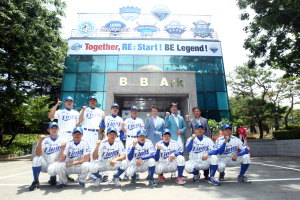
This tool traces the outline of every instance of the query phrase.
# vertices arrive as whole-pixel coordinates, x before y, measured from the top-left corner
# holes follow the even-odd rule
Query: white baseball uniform
[[[137,135],[137,131],[141,129],[144,129],[144,123],[142,119],[138,118],[132,119],[134,118],[129,118],[125,120],[125,124],[124,127],[126,131],[126,149],[128,149],[131,144],[132,144],[134,139],[136,139]]]
[[[66,140],[71,140],[73,139],[72,134],[73,129],[77,126],[76,125],[79,121],[79,112],[72,109],[65,109],[61,110],[58,110],[56,111],[53,119],[50,120],[53,121],[54,119],[58,119],[58,123],[60,131],[59,131],[58,135],[59,135],[62,137],[68,139]]]
[[[67,167],[66,164],[68,162],[72,162],[77,161],[81,159],[85,156],[90,154],[91,152],[90,144],[86,140],[82,139],[78,144],[74,143],[74,139],[68,142],[64,151],[64,155],[66,155],[66,159],[64,162],[60,162],[57,167],[58,174],[59,178],[59,183],[62,184],[60,183],[66,184],[68,180],[66,175],[74,174],[78,174],[78,178],[79,182],[85,182],[89,170],[90,162],[85,162],[81,164],[70,166],[72,167]]]
[[[120,132],[122,129],[121,125],[123,121],[123,119],[122,118],[118,116],[115,117],[111,115],[109,116],[105,116],[105,139],[107,139],[107,131],[109,127],[115,127],[117,130],[118,137],[120,137]]]
[[[233,159],[231,158],[236,154],[238,149],[243,150],[247,148],[247,147],[240,139],[236,137],[231,135],[230,139],[226,144],[224,152],[220,155],[220,154],[217,155],[218,159],[218,171],[222,173],[223,172],[224,172],[226,167],[231,167],[240,166],[242,162],[244,164],[249,164],[251,163],[250,156],[247,154],[240,156],[239,155],[236,161],[231,160]],[[216,142],[217,148],[219,149],[223,144],[225,140],[225,137],[223,136],[219,138],[218,138]]]
[[[103,110],[102,110],[98,108],[94,108],[88,107],[84,112],[84,116],[82,124],[83,132],[83,139],[87,140],[91,146],[92,151],[91,152],[91,156],[96,147],[96,143],[98,139],[98,130],[100,129],[99,126],[102,119],[102,115],[104,114]],[[82,111],[82,109],[80,113],[81,115]]]
[[[156,155],[158,152],[157,145],[160,144],[161,146],[160,150],[159,151],[159,158],[155,168],[155,174],[167,173],[168,172],[173,172],[177,171],[177,166],[184,166],[185,164],[185,158],[181,155],[183,154],[183,150],[176,141],[172,140],[171,139],[167,146],[163,141],[158,142],[156,146]],[[178,155],[172,160],[174,161],[170,162],[168,158],[173,153]],[[155,157],[156,158],[157,154]]]
[[[53,139],[49,136],[48,136],[43,140],[42,145],[42,154],[39,156],[34,157],[32,163],[32,167],[37,167],[41,166],[41,171],[45,173],[49,172],[48,173],[52,176],[55,176],[56,174],[57,167],[57,163],[53,163],[57,161],[58,161],[58,157],[59,153],[61,150],[61,143],[63,142],[67,142],[67,140],[66,139],[59,136],[56,137],[58,138]],[[38,145],[37,143],[37,145],[36,148]]]
[[[198,138],[197,135],[193,141],[191,141],[192,137],[188,138],[186,145],[187,152],[188,150],[189,143],[192,142],[192,149],[190,150],[189,155],[189,161],[186,162],[185,166],[185,170],[187,173],[191,173],[195,170],[193,169],[200,170],[205,170],[209,168],[210,164],[215,165],[217,165],[217,156],[215,155],[210,155],[207,160],[202,160],[202,157],[207,153],[213,150],[215,150],[217,154],[217,148],[213,142],[210,138],[204,135],[203,136]]]
[[[115,165],[114,166],[110,165],[110,162],[116,158],[117,158],[125,154],[125,151],[124,146],[122,142],[118,140],[115,140],[113,144],[109,144],[108,140],[103,140],[100,145],[98,151],[99,158],[92,163],[91,164],[89,169],[90,173],[94,173],[108,171],[114,171],[118,169],[119,168],[123,170],[127,169],[127,164],[126,159],[125,159],[121,161],[117,161]]]
[[[131,161],[129,161],[129,165],[125,172],[125,174],[129,177],[131,177],[135,174],[133,173],[141,172],[145,172],[147,171],[149,167],[151,167],[155,166],[155,162],[154,158],[146,159],[143,158],[145,158],[151,154],[155,155],[155,150],[151,140],[147,139],[143,145],[140,145],[140,143],[137,143],[134,149],[134,152],[133,157]],[[143,160],[140,166],[137,166],[136,163],[140,157],[141,158],[143,159]],[[129,153],[130,153],[133,146],[133,144],[131,144],[127,150],[127,158]]]

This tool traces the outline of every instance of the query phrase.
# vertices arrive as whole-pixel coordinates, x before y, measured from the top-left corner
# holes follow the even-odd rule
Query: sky
[[[111,1],[95,0],[64,0],[67,4],[66,17],[62,19],[63,26],[62,37],[66,39],[70,37],[72,29],[76,29],[77,23],[77,13],[118,13],[119,8],[125,6],[132,6],[142,8],[142,13],[150,13],[155,5],[160,4],[164,4],[168,7],[172,14],[208,15],[212,15],[212,19],[210,28],[212,28],[218,33],[218,37],[221,42],[222,48],[224,65],[226,74],[234,69],[235,66],[241,65],[247,61],[247,55],[249,52],[244,49],[243,46],[244,41],[247,35],[243,30],[244,27],[248,25],[249,21],[241,21],[238,16],[243,12],[236,5],[235,0],[186,0],[182,1],[160,0],[143,1],[131,0],[115,0]]]

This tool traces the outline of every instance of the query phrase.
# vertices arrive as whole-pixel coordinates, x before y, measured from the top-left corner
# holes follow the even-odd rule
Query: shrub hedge
[[[300,129],[291,129],[293,130],[281,131],[277,131],[273,132],[273,135],[275,139],[280,140],[295,139],[300,139]]]
[[[294,124],[288,124],[288,126],[289,130],[296,129],[300,129],[300,125]],[[285,124],[284,126],[279,129],[281,130],[285,130],[286,128]]]

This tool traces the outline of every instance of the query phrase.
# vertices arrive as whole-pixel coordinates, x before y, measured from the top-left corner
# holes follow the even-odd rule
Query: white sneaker
[[[98,178],[95,180],[94,187],[99,187],[101,182],[101,178]]]
[[[120,187],[121,186],[121,182],[120,184],[119,178],[114,178],[113,180],[115,184],[116,187]]]

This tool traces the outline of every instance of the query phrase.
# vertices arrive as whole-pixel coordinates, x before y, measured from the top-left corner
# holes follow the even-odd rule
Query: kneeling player
[[[136,173],[139,172],[145,172],[149,170],[149,184],[154,187],[157,186],[156,182],[155,182],[153,177],[155,169],[155,159],[154,161],[155,152],[154,147],[151,141],[147,139],[147,131],[142,129],[137,132],[137,140],[135,139],[128,149],[128,159],[130,163],[125,173],[128,177],[132,177],[131,184],[135,184],[136,182]]]
[[[216,171],[218,167],[217,162],[217,156],[216,156],[218,152],[212,140],[208,137],[204,135],[204,125],[200,122],[198,122],[195,126],[195,130],[196,134],[194,134],[187,140],[186,151],[189,152],[189,160],[185,165],[185,169],[187,173],[193,173],[194,175],[193,181],[195,182],[199,182],[199,170],[205,170],[210,169],[210,177],[208,182],[215,185],[220,185],[220,184],[214,177]]]
[[[39,186],[39,175],[41,171],[45,173],[47,173],[47,172],[51,175],[49,183],[52,186],[56,185],[56,173],[58,160],[58,156],[61,149],[61,143],[67,141],[66,139],[59,136],[58,135],[59,129],[59,125],[55,122],[51,122],[53,123],[50,123],[47,130],[50,134],[50,136],[41,135],[36,150],[36,158],[35,156],[32,162],[32,168],[33,172],[34,180],[32,184],[29,188],[30,192],[31,191],[38,188]]]
[[[63,188],[67,183],[68,182],[67,175],[74,174],[78,174],[79,187],[80,186],[85,186],[85,181],[89,171],[89,167],[90,163],[89,164],[90,154],[91,150],[90,145],[86,140],[82,139],[83,133],[83,129],[80,127],[76,127],[73,131],[73,140],[71,140],[66,144],[67,143],[62,143],[62,148],[60,153],[58,157],[59,162],[57,171],[59,178],[59,182],[60,184],[56,187],[59,188]]]
[[[219,181],[224,181],[224,177],[225,173],[224,172],[226,167],[233,167],[241,165],[241,170],[239,175],[237,179],[237,181],[241,182],[250,183],[251,181],[247,179],[244,175],[249,166],[251,162],[250,157],[248,154],[249,152],[247,147],[241,140],[234,136],[232,136],[232,127],[228,124],[226,124],[222,126],[222,130],[224,134],[224,136],[219,138],[216,142],[216,144],[218,148],[218,170],[220,173]],[[236,153],[238,149],[243,150],[238,153]]]
[[[174,172],[178,170],[178,174],[177,183],[181,185],[185,184],[185,183],[182,179],[182,175],[184,168],[185,164],[185,160],[183,156],[183,150],[176,141],[172,140],[171,139],[171,131],[168,129],[164,129],[162,133],[162,138],[163,140],[157,143],[156,148],[155,160],[158,161],[158,162],[155,168],[155,174],[159,174],[160,182],[164,182],[164,180],[163,173]]]
[[[93,154],[93,159],[96,161],[92,163],[90,167],[90,171],[93,175],[97,177],[97,178],[94,185],[96,187],[100,186],[101,178],[101,176],[98,172],[113,171],[117,170],[117,172],[114,176],[113,180],[115,184],[115,186],[121,186],[119,179],[119,176],[126,170],[127,166],[126,156],[124,147],[123,143],[119,140],[116,140],[118,131],[115,127],[109,127],[107,131],[107,141],[106,139],[102,141],[100,140],[97,141],[97,145],[95,150]]]

